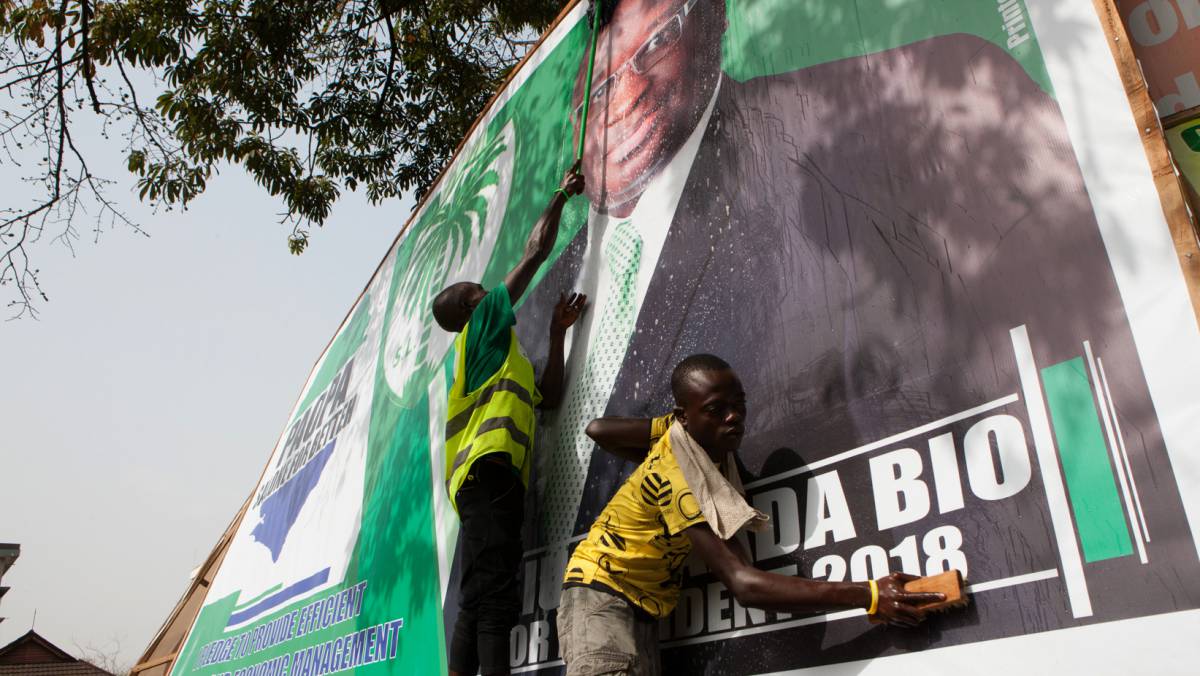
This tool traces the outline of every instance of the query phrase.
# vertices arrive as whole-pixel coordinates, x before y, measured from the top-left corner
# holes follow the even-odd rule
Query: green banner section
[[[1057,441],[1063,470],[1085,559],[1088,563],[1132,554],[1132,546],[1103,435],[1082,358],[1076,358],[1042,369],[1042,379]]]
[[[963,33],[974,35],[1007,49],[1044,91],[1054,94],[1023,0],[1000,0],[996,2],[963,2],[959,0],[824,0],[800,2],[784,0],[727,0],[729,29],[725,33],[723,48],[723,70],[737,81],[798,70],[823,63],[880,52],[940,35]],[[946,72],[961,73],[956,64]]]

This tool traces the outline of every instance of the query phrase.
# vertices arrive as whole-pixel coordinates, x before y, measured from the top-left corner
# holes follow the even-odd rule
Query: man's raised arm
[[[549,347],[547,361],[538,388],[542,395],[542,400],[539,407],[545,410],[555,409],[560,405],[564,391],[564,354],[565,332],[575,323],[586,307],[587,295],[572,292],[571,296],[561,294],[552,314],[550,325]]]
[[[554,191],[549,203],[535,224],[528,238],[523,257],[504,280],[511,300],[514,306],[524,293],[537,271],[550,255],[557,237],[562,210],[569,197],[580,194],[584,188],[584,177],[579,172],[579,161],[567,171],[558,189]]]

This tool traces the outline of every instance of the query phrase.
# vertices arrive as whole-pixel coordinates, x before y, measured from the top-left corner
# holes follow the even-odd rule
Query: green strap
[[[592,0],[593,23],[592,28],[592,35],[588,67],[586,77],[586,87],[580,124],[580,131],[578,145],[575,157],[576,161],[582,159],[591,94],[594,63],[599,27],[599,23],[602,0]]]

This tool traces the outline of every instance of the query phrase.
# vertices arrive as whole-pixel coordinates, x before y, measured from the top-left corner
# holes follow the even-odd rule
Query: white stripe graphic
[[[1141,531],[1147,543],[1151,541],[1135,479],[1131,467],[1119,422],[1109,388],[1102,358],[1097,360],[1102,383],[1107,397],[1112,404],[1112,411],[1116,434],[1124,465],[1130,481],[1137,512],[1141,525]]]
[[[1110,452],[1112,457],[1127,515],[1133,530],[1140,560],[1143,565],[1149,562],[1147,557],[1137,515],[1135,511],[1129,486],[1110,418],[1110,411],[1107,399],[1107,394],[1103,389],[1099,376],[1094,355],[1088,340],[1083,342],[1088,362],[1092,385],[1100,408],[1100,414],[1104,424],[1108,439]]]
[[[556,660],[538,663],[534,663],[521,667],[511,669],[511,673],[520,673],[538,670],[551,667],[564,666],[565,662],[561,659],[556,659]]]
[[[1022,325],[1010,331],[1023,392],[1030,421],[1036,454],[1045,490],[1066,587],[1073,617],[1078,618],[1092,616],[1092,609],[1072,519],[1058,462],[1056,449],[1041,388],[1040,379],[1029,340],[1026,326]]]
[[[969,594],[984,592],[1059,577],[1059,572],[1055,569],[1050,569],[1006,578],[970,585],[965,587],[965,592]]]
[[[661,643],[662,648],[699,644],[766,633],[799,627],[865,616],[866,612],[862,609],[855,609],[824,614],[756,627],[751,627]],[[966,593],[980,593],[1058,577],[1058,570],[1051,569],[977,584],[965,588]]]
[[[457,544],[457,538],[460,524],[457,513],[451,505],[445,486],[445,470],[444,453],[430,452],[433,514],[441,599],[446,600],[452,565]],[[445,449],[444,424],[448,402],[447,393],[447,378],[444,369],[439,369],[429,385],[429,429],[430,449]]]
[[[973,417],[990,410],[1018,401],[1020,397],[1015,393],[1007,396],[898,434],[852,449],[836,454],[827,458],[748,483],[744,487],[748,490],[787,478],[819,469],[899,442],[913,437],[922,435],[961,420]]]

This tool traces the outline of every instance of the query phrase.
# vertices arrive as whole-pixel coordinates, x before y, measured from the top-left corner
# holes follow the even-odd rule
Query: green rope
[[[584,146],[592,87],[592,80],[601,9],[602,0],[592,0],[593,25],[589,60],[586,77],[586,87],[581,116],[578,145],[575,157],[576,162],[582,158]]]

